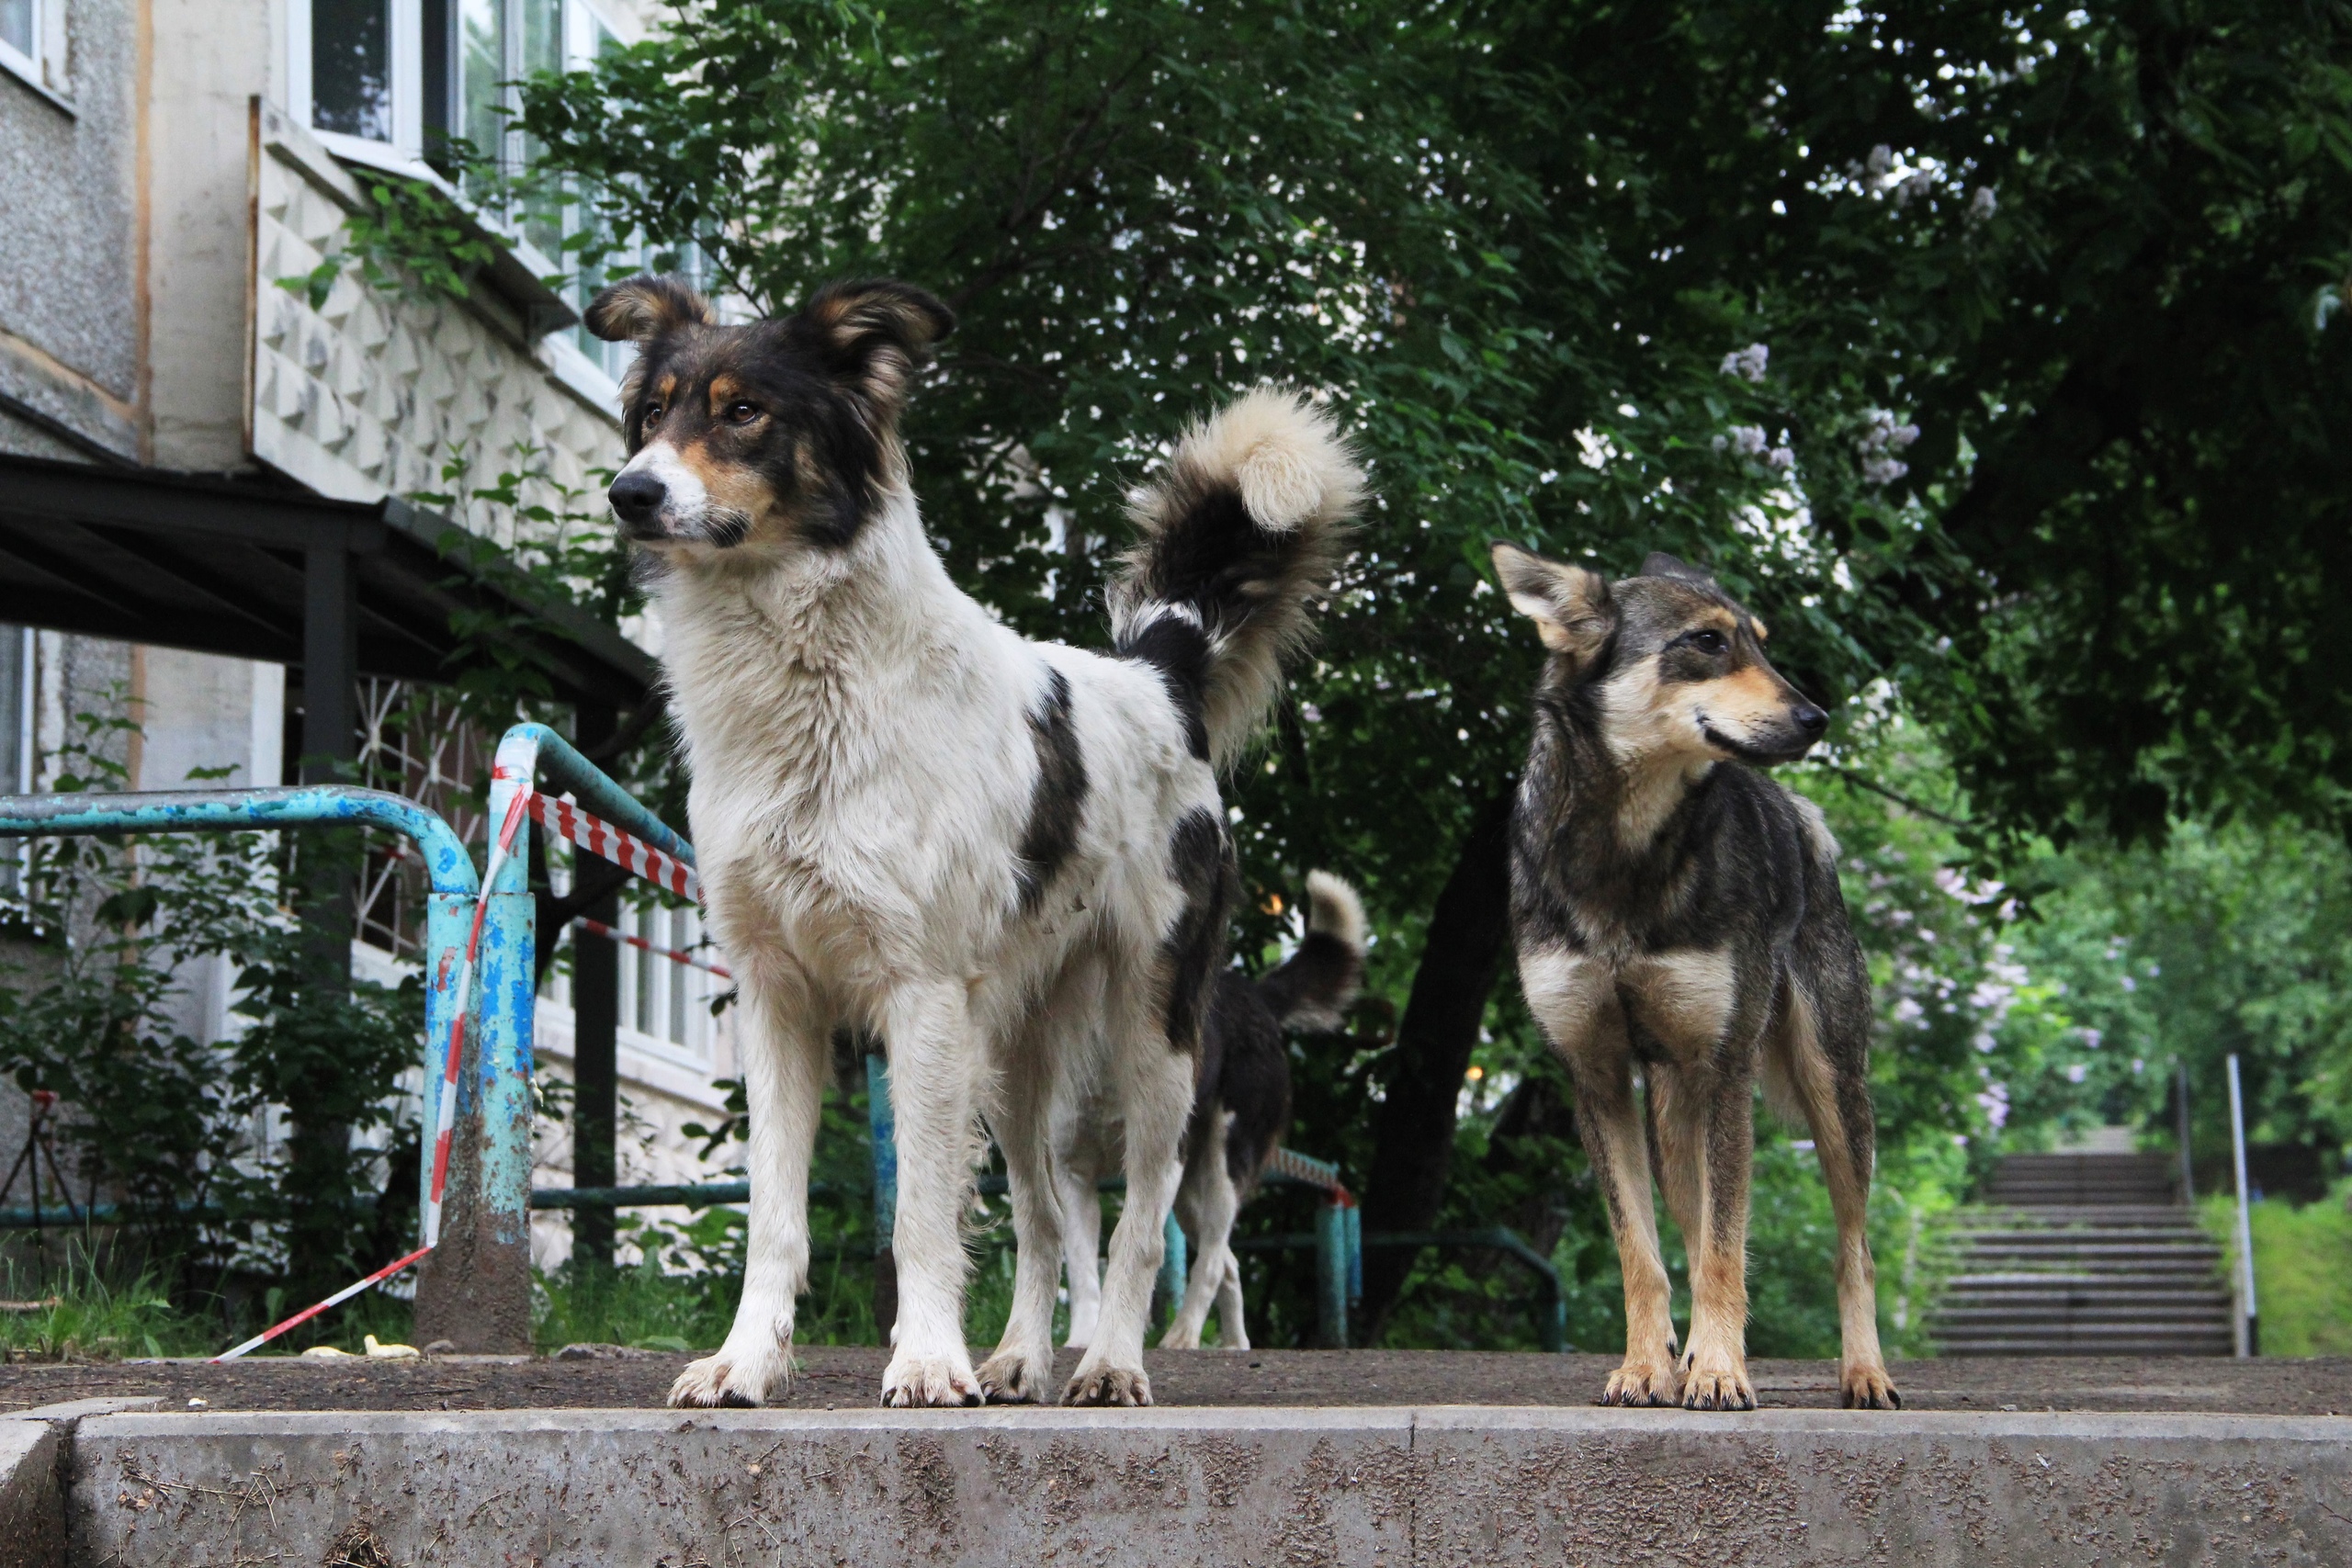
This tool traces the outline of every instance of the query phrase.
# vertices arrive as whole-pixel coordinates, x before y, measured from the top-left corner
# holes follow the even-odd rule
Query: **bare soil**
[[[210,1409],[388,1410],[657,1407],[689,1356],[603,1348],[598,1356],[309,1361],[271,1356],[223,1365],[190,1360],[0,1365],[0,1409],[18,1410],[85,1398],[159,1396],[170,1410],[201,1398]],[[2352,1358],[2236,1360],[2182,1358],[1946,1359],[1896,1364],[1894,1373],[1908,1409],[2352,1415]],[[1407,1351],[1205,1351],[1149,1353],[1146,1364],[1159,1404],[1314,1406],[1418,1404],[1571,1405],[1594,1403],[1614,1359],[1601,1356]],[[803,1347],[799,1372],[782,1404],[804,1408],[850,1408],[875,1403],[888,1352],[873,1348]],[[1832,1408],[1838,1404],[1834,1362],[1763,1360],[1750,1363],[1761,1406]],[[1059,1370],[1066,1378],[1077,1356],[1065,1351]]]

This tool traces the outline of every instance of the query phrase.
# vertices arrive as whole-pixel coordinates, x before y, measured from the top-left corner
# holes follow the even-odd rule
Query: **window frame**
[[[294,118],[339,156],[407,174],[425,158],[424,0],[387,0],[389,71],[391,85],[392,136],[389,141],[322,129],[317,123],[313,82],[313,0],[290,0],[287,7],[286,100]],[[590,0],[556,0],[558,51],[567,71],[591,60],[595,24],[624,44],[637,42],[643,33],[637,18]],[[504,82],[519,70],[524,0],[494,0],[500,8],[506,56]],[[455,125],[463,107],[454,38],[446,69],[451,100],[443,111],[442,123]],[[499,156],[512,158],[520,133],[510,129]],[[33,0],[37,15],[65,0]],[[451,2],[453,28],[457,3]],[[512,104],[512,90],[502,95]]]
[[[0,67],[69,117],[79,118],[71,92],[69,44],[65,0],[29,0],[33,52],[24,51],[0,39]]]

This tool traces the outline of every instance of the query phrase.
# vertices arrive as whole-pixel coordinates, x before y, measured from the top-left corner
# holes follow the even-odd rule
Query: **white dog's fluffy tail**
[[[1194,750],[1222,769],[1238,758],[1279,692],[1283,658],[1306,637],[1306,599],[1329,584],[1350,519],[1363,497],[1363,473],[1327,414],[1290,391],[1262,387],[1245,395],[1183,435],[1162,475],[1134,498],[1130,513],[1141,537],[1125,558],[1110,595],[1116,650],[1158,667],[1192,722]]]
[[[1359,895],[1348,882],[1329,872],[1316,870],[1306,875],[1308,904],[1306,936],[1290,957],[1260,981],[1261,993],[1283,1024],[1312,1030],[1335,1032],[1343,1026],[1344,1015],[1361,991],[1367,944],[1367,920]]]

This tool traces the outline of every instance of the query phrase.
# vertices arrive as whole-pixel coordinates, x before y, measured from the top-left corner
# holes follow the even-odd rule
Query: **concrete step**
[[[2112,1287],[2094,1280],[2052,1287],[2045,1285],[1955,1283],[1948,1286],[1939,1306],[1939,1314],[1962,1307],[2000,1306],[2014,1309],[2085,1304],[2169,1311],[2196,1310],[2228,1311],[2232,1297],[2225,1290],[2190,1287],[2169,1289],[2140,1287]]]
[[[2020,1248],[2150,1247],[2218,1254],[2221,1248],[2200,1230],[2131,1227],[2011,1228],[1959,1229],[1951,1233],[1957,1241],[1981,1248]]]
[[[2233,1352],[2233,1342],[2228,1334],[2194,1339],[2155,1337],[2138,1339],[2107,1339],[2080,1343],[2056,1337],[1992,1337],[1939,1342],[1939,1354],[1951,1358],[2071,1357],[2230,1358]]]
[[[2232,1331],[2227,1306],[2152,1310],[2144,1304],[2069,1302],[2039,1308],[2023,1308],[2014,1304],[1948,1304],[1936,1314],[1936,1333],[1946,1336],[1961,1332],[1981,1332],[1997,1328],[2007,1331],[2032,1332],[2041,1325],[2063,1325],[2071,1329],[2091,1325],[2144,1326],[2153,1331]]]
[[[2161,1292],[2168,1295],[2218,1290],[2226,1297],[2227,1286],[2212,1280],[2210,1276],[2149,1272],[2090,1272],[2076,1270],[2011,1270],[1962,1273],[1946,1277],[1945,1292],[2040,1292],[2086,1290]]]
[[[1908,1568],[1958,1568],[1989,1560],[2319,1563],[2352,1562],[2352,1420],[2312,1417],[1766,1410],[1741,1416],[1641,1409],[1425,1406],[1334,1409],[575,1410],[410,1413],[254,1411],[107,1416],[82,1420],[63,1456],[28,1454],[34,1479],[71,1476],[70,1493],[44,1495],[69,1522],[75,1562],[739,1562],[886,1564],[1477,1562],[1501,1568],[1587,1562],[1737,1562],[1758,1568],[1895,1560]]]
[[[2118,1355],[2143,1354],[2232,1356],[2234,1339],[2229,1329],[2202,1325],[2132,1325],[2092,1323],[2025,1327],[1995,1325],[1957,1328],[1939,1334],[1937,1342],[1943,1355]],[[2029,1352],[2017,1347],[2041,1347]]]
[[[2041,1225],[2083,1225],[2097,1228],[2114,1226],[2189,1230],[2203,1233],[2191,1211],[2172,1203],[2127,1204],[1979,1205],[1962,1211],[1955,1223],[1963,1226],[1996,1222],[2027,1227]]]

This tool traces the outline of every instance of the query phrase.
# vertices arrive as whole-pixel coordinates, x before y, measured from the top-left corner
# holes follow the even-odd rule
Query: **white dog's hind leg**
[[[1016,1246],[1014,1297],[997,1350],[977,1371],[985,1396],[992,1402],[1026,1403],[1041,1398],[1053,1366],[1052,1317],[1063,1255],[1054,1161],[1047,1147],[1057,1066],[1064,1059],[1055,1032],[1092,1014],[1092,994],[1071,995],[1067,984],[1048,998],[998,1074],[1001,1103],[994,1117],[994,1132],[1005,1160]]]
[[[757,965],[738,962],[744,981],[739,1050],[749,1116],[748,1150],[750,1190],[745,1282],[731,1330],[718,1352],[690,1364],[670,1391],[669,1403],[678,1406],[758,1405],[788,1381],[796,1299],[806,1285],[809,1254],[807,1206],[808,1174],[829,1066],[830,1032],[802,982],[759,976]]]
[[[1226,1271],[1218,1292],[1217,1310],[1221,1346],[1227,1349],[1250,1349],[1250,1344],[1246,1328],[1242,1288],[1238,1258],[1231,1250],[1229,1243],[1226,1257]]]
[[[1152,1009],[1139,1005],[1140,998],[1114,998],[1107,1010],[1114,1055],[1111,1066],[1124,1111],[1126,1196],[1112,1238],[1097,1334],[1062,1395],[1067,1404],[1140,1405],[1152,1403],[1141,1356],[1155,1280],[1164,1251],[1163,1227],[1182,1172],[1178,1158],[1182,1132],[1192,1107],[1193,1055],[1170,1048]]]
[[[960,1224],[969,1198],[978,1083],[983,1061],[960,982],[947,981],[908,983],[889,998],[884,1021],[897,1138],[899,1185],[893,1247],[899,1288],[895,1350],[885,1374],[882,1402],[894,1407],[977,1404],[982,1396],[963,1336],[962,1313],[967,1257]]]

